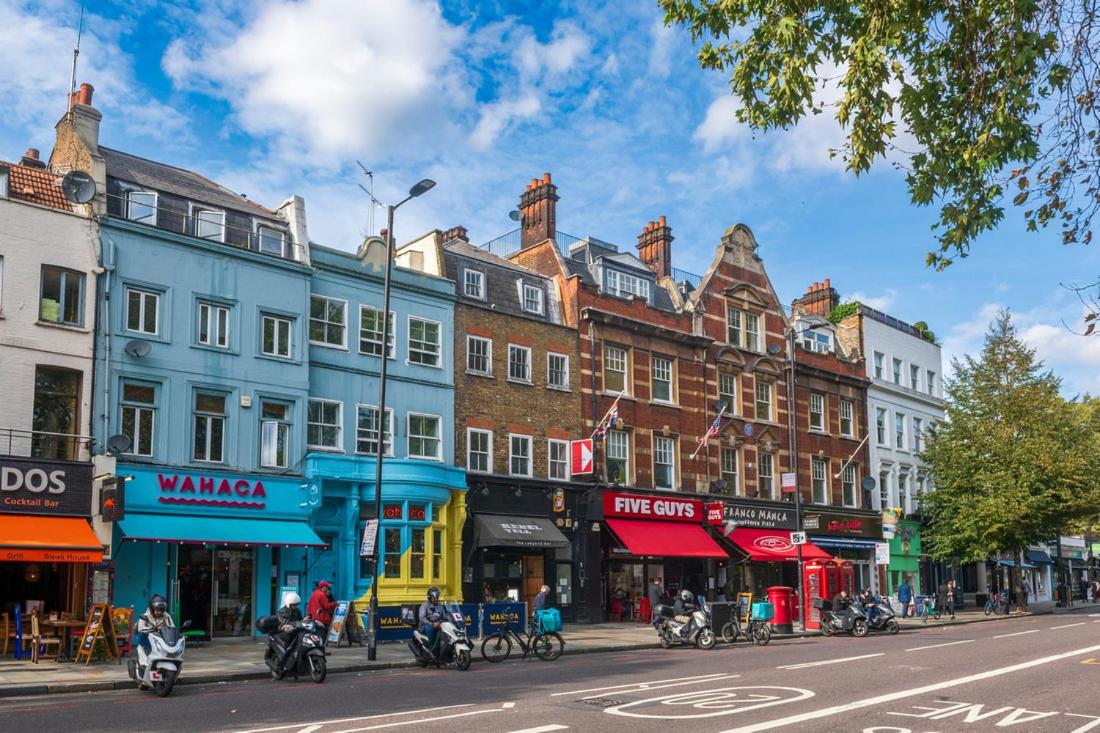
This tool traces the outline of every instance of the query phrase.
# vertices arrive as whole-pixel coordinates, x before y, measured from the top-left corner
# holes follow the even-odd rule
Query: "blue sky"
[[[110,146],[196,170],[271,206],[294,194],[304,195],[313,240],[353,250],[367,228],[368,203],[356,184],[367,182],[354,161],[374,169],[376,195],[391,201],[422,176],[440,184],[430,194],[402,208],[396,228],[399,238],[462,223],[478,243],[511,229],[508,216],[527,180],[550,170],[559,189],[558,228],[581,237],[588,234],[631,248],[646,222],[664,214],[675,232],[674,265],[702,273],[724,229],[740,221],[753,229],[776,289],[786,303],[826,276],[846,296],[856,296],[907,321],[926,320],[944,342],[945,357],[978,349],[987,324],[998,307],[1011,307],[1026,338],[1065,381],[1065,392],[1100,391],[1100,341],[1072,335],[1082,307],[1063,284],[1090,282],[1100,274],[1096,252],[1084,246],[1062,247],[1056,231],[1026,235],[1019,211],[1010,210],[999,230],[982,238],[971,256],[939,274],[924,267],[935,211],[911,207],[900,174],[887,162],[857,181],[827,155],[843,135],[828,113],[786,133],[759,135],[737,124],[722,76],[700,70],[686,33],[665,28],[655,2],[433,2],[422,0],[185,1],[156,4],[127,0],[90,2],[77,79],[96,86],[95,104],[104,112],[101,140]],[[9,31],[0,47],[0,65],[16,71],[0,82],[0,158],[16,158],[31,145],[48,153],[64,102],[79,5],[78,0],[0,0],[0,26]]]

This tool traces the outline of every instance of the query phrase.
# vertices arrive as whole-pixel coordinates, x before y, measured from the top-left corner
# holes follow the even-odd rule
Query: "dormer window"
[[[819,353],[827,353],[832,351],[832,337],[827,333],[821,332],[814,330],[807,330],[802,335],[802,347],[808,350]]]
[[[539,287],[524,283],[522,287],[523,295],[523,310],[529,313],[540,315],[543,313],[543,292]]]
[[[485,278],[484,273],[476,270],[469,269],[465,269],[463,278],[464,286],[464,296],[481,300],[486,300],[485,285]]]
[[[606,274],[607,282],[607,290],[610,294],[620,297],[626,297],[631,295],[648,300],[649,294],[649,284],[648,280],[623,272],[615,270],[608,270]]]
[[[257,237],[259,250],[261,253],[283,257],[285,256],[285,250],[286,240],[284,232],[268,226],[262,225],[257,226]]]
[[[192,211],[194,223],[194,234],[198,237],[220,242],[225,242],[225,211],[195,207]]]
[[[133,190],[126,193],[126,218],[132,221],[155,225],[157,217],[157,193],[150,191]]]

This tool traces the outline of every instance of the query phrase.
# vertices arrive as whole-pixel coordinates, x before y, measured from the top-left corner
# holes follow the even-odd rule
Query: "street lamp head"
[[[521,212],[517,209],[512,209],[508,215],[511,220],[516,222],[520,221],[522,216]]]
[[[413,198],[417,197],[425,193],[434,187],[436,184],[432,179],[423,179],[415,184],[409,191],[409,196]]]

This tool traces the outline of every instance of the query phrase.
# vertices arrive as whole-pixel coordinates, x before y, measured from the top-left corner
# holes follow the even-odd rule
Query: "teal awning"
[[[326,545],[305,521],[258,519],[243,519],[231,517],[203,517],[134,513],[128,513],[118,524],[125,540],[249,545],[254,546],[322,546]]]

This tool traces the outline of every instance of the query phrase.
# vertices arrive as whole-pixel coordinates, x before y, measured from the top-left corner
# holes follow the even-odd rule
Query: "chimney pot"
[[[543,178],[543,183],[547,184],[551,183],[551,173],[549,172],[545,172]]]
[[[81,83],[77,95],[77,102],[87,106],[92,106],[92,101],[94,89],[93,85],[89,83]]]
[[[659,225],[662,227],[666,226],[666,219],[665,215],[661,215],[659,218]]]
[[[827,288],[831,287],[829,278],[824,279],[824,287]]]
[[[520,242],[521,250],[555,238],[556,234],[556,203],[559,197],[556,192],[556,187],[551,181],[551,174],[547,171],[541,179],[532,177],[521,197],[518,207],[521,213]]]
[[[39,149],[35,148],[28,148],[24,154],[23,158],[28,158],[34,160],[40,160],[40,153]]]
[[[382,228],[379,233],[379,236],[384,239],[386,239],[388,235],[388,229],[386,228]]]
[[[651,220],[647,223],[638,239],[637,247],[639,259],[655,272],[658,277],[671,277],[671,244],[674,239],[667,225],[665,216],[660,216],[658,221]]]
[[[530,183],[530,187],[533,189],[539,185],[539,179],[537,178],[532,178]]]

